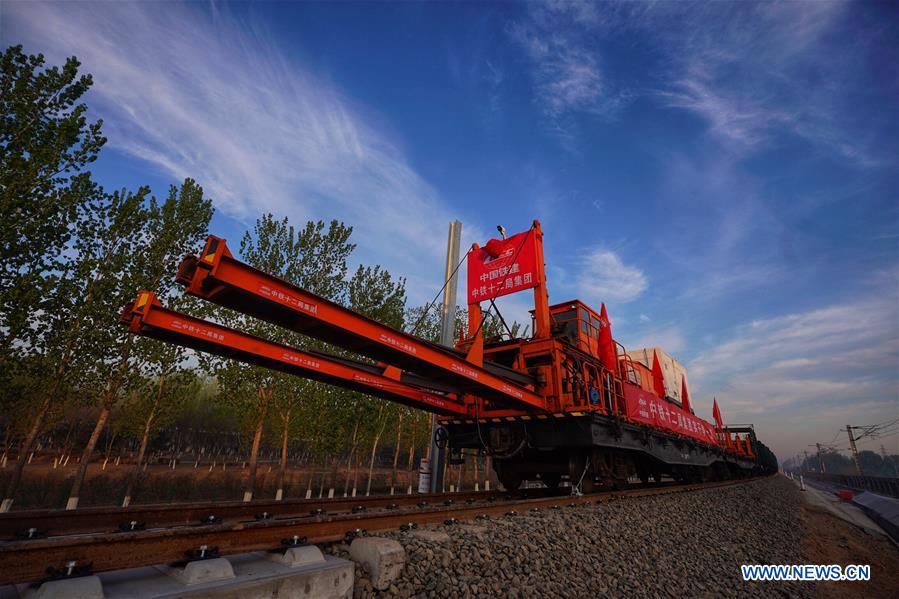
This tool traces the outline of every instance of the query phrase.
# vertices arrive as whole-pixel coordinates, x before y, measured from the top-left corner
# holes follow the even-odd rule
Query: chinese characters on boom
[[[225,341],[225,335],[209,329],[205,327],[198,326],[190,323],[185,323],[179,320],[174,320],[172,323],[172,327],[176,329],[185,331],[202,337],[206,337],[220,341]]]
[[[316,305],[304,301],[280,290],[274,289],[267,285],[260,285],[259,292],[263,295],[275,299],[286,305],[305,311],[311,314],[317,314],[318,310]]]
[[[470,252],[468,258],[468,277],[469,303],[475,303],[495,298],[537,286],[536,263],[536,248],[533,229],[513,236],[503,241],[492,240],[488,246]]]

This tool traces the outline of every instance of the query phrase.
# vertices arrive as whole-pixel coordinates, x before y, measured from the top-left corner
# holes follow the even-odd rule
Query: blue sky
[[[899,186],[897,182],[899,15],[895,4],[819,2],[763,3],[283,3],[2,3],[0,29],[4,45],[18,43],[56,63],[77,54],[96,82],[87,100],[110,140],[94,174],[108,188],[149,184],[159,194],[186,175],[196,178],[217,202],[213,232],[235,241],[263,210],[296,220],[338,218],[356,227],[357,261],[380,264],[407,278],[411,300],[423,304],[440,288],[447,221],[463,220],[465,243],[486,241],[500,222],[511,232],[525,229],[535,217],[543,222],[552,302],[578,297],[595,306],[607,302],[615,336],[629,347],[661,345],[688,366],[697,412],[709,417],[712,397],[719,397],[726,420],[756,423],[760,435],[783,458],[834,437],[839,426],[884,422],[899,416]],[[502,302],[503,310],[522,320],[531,300],[525,293]],[[899,451],[896,435],[861,446]]]

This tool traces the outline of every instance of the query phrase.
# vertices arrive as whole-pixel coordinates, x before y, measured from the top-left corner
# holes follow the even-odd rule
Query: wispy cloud
[[[882,167],[887,163],[872,152],[869,137],[861,133],[869,123],[852,119],[853,105],[845,102],[847,83],[855,76],[859,59],[867,51],[864,39],[835,55],[825,47],[833,30],[845,21],[849,3],[837,2],[730,3],[724,4],[593,2],[530,2],[526,18],[514,21],[507,30],[531,63],[535,98],[553,131],[569,145],[574,135],[574,114],[612,114],[642,95],[661,106],[691,112],[707,124],[709,135],[720,143],[720,148],[741,158],[779,142],[788,134],[814,144],[818,150],[863,167]],[[619,43],[626,38],[626,43],[639,49],[642,58],[652,57],[644,66],[650,79],[636,88],[615,69],[603,68],[601,48],[608,42]]]
[[[536,102],[544,114],[549,131],[559,139],[565,147],[572,149],[575,136],[573,118],[579,114],[610,116],[627,102],[628,95],[615,90],[604,77],[598,61],[598,50],[591,42],[590,31],[603,20],[593,2],[564,2],[531,3],[526,18],[509,24],[508,31],[510,37],[524,52],[531,66],[531,74]]]
[[[706,404],[716,395],[732,420],[752,421],[776,442],[780,449],[793,452],[807,444],[822,440],[819,431],[834,429],[847,423],[834,419],[848,417],[874,420],[896,416],[899,404],[899,310],[893,275],[893,288],[883,288],[872,297],[797,313],[752,321],[737,327],[728,339],[701,354],[688,365],[695,391]],[[792,428],[785,423],[795,422]]]
[[[637,298],[646,290],[648,283],[646,275],[637,267],[626,265],[614,251],[601,248],[597,248],[587,253],[583,259],[580,270],[576,279],[576,287],[584,300],[593,305],[608,301],[628,302]]]
[[[144,3],[9,3],[4,6],[5,17],[11,20],[14,40],[26,42],[28,52],[42,51],[57,63],[65,56],[78,55],[84,71],[93,73],[95,84],[87,101],[103,120],[112,147],[143,159],[174,178],[194,177],[203,185],[223,211],[239,219],[252,219],[265,210],[300,221],[309,218],[339,218],[355,226],[361,252],[408,275],[435,279],[424,273],[434,266],[421,256],[438,259],[444,251],[443,233],[450,214],[433,189],[410,166],[391,138],[376,126],[378,117],[342,94],[328,79],[288,59],[260,23],[239,21],[218,9],[209,14],[196,5]]]
[[[770,3],[718,5],[705,10],[678,10],[673,13],[680,26],[662,36],[662,44],[667,49],[658,89],[651,93],[665,106],[689,111],[705,121],[711,136],[720,142],[721,146],[740,158],[782,142],[787,135],[807,141],[820,151],[863,167],[883,166],[885,162],[872,154],[868,141],[851,115],[851,107],[843,104],[848,82],[856,75],[858,55],[864,50],[864,40],[854,47],[842,48],[838,56],[826,49],[827,37],[844,19],[848,4],[841,2]],[[657,28],[672,17],[672,7],[662,5],[658,10],[642,11],[634,24],[641,28]],[[704,31],[706,35],[683,35],[682,26]]]
[[[684,109],[695,113],[707,122],[711,134],[726,146],[733,148],[733,144],[737,144],[740,150],[752,150],[768,139],[773,132],[791,126],[796,116],[771,106],[763,99],[742,94],[729,92],[714,84],[708,75],[692,72],[683,78],[669,82],[670,91],[659,92],[658,96],[665,98],[667,107]]]

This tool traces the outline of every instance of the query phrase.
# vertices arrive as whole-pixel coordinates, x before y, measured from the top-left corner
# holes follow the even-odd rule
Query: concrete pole
[[[852,431],[852,427],[848,424],[846,428],[848,434],[849,442],[853,460],[858,474],[860,476],[863,474],[860,465],[856,443]]]
[[[440,343],[447,347],[454,347],[454,332],[458,276],[454,271],[459,261],[461,238],[462,223],[456,220],[449,223],[449,228],[444,280],[445,284],[441,309],[441,328]],[[438,426],[436,416],[431,416],[432,429],[430,454],[431,480],[431,493],[443,492],[446,457],[446,450],[438,447],[436,443],[436,431]]]
[[[826,469],[821,452],[821,444],[816,442],[818,460],[820,469],[822,473],[826,473]]]

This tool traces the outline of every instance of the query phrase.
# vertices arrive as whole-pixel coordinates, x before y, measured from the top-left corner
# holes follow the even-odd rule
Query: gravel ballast
[[[512,516],[467,521],[453,525],[430,525],[421,529],[445,532],[450,538],[442,542],[427,541],[409,531],[378,535],[399,540],[406,550],[406,566],[386,591],[375,591],[364,569],[357,564],[354,597],[570,597],[625,596],[629,597],[814,596],[811,583],[779,582],[743,583],[740,564],[802,564],[801,544],[800,491],[783,477],[775,477],[739,485],[677,494],[621,499],[612,502],[575,507],[545,508]],[[326,551],[349,559],[348,544],[335,544]]]

